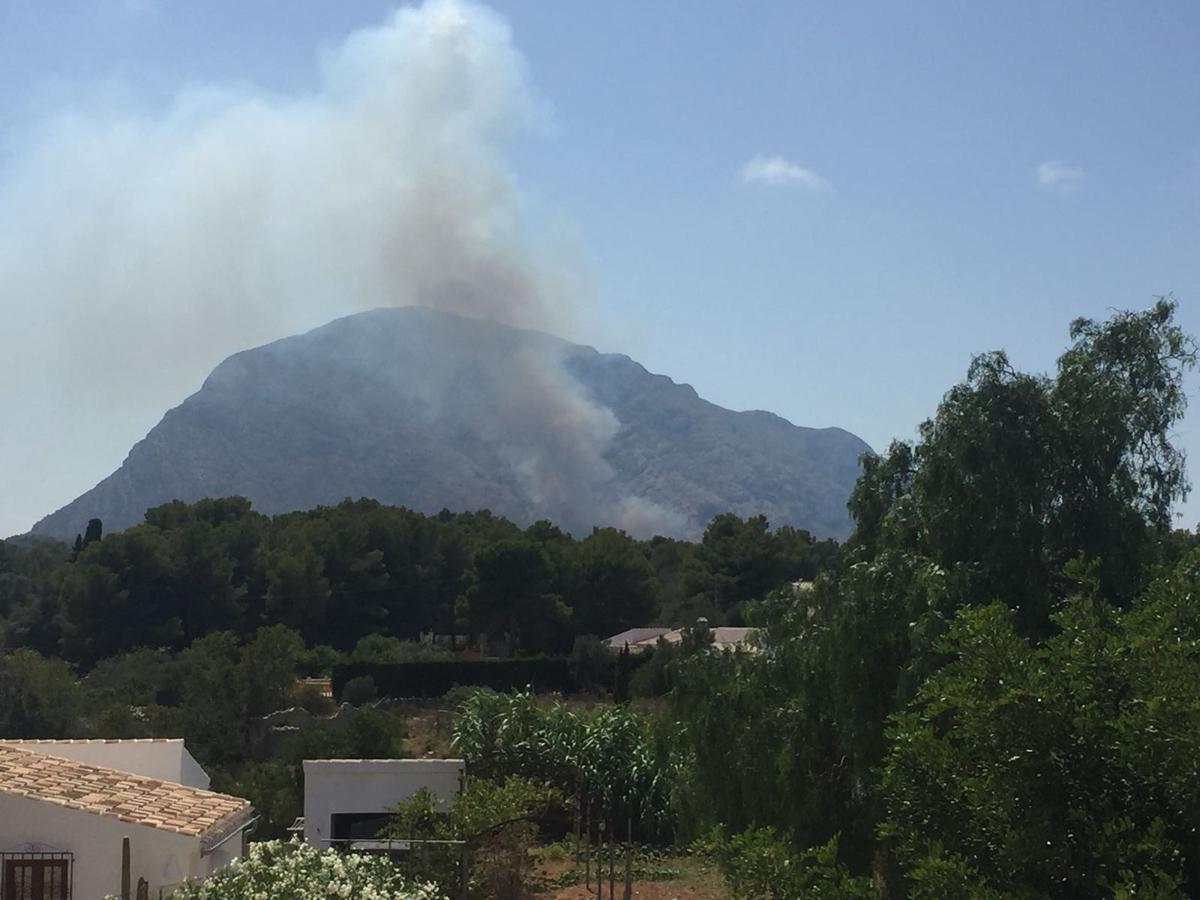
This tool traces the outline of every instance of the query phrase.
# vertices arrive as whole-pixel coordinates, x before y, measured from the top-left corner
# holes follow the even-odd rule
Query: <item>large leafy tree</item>
[[[1058,633],[1036,646],[1018,632],[1013,611],[999,602],[963,611],[951,626],[944,648],[955,659],[923,685],[913,706],[892,718],[890,753],[882,772],[889,814],[887,828],[914,869],[922,875],[935,858],[956,857],[980,884],[1019,897],[1109,897],[1132,886],[1172,884],[1177,895],[1192,895],[1200,882],[1200,779],[1194,763],[1200,752],[1200,617],[1193,600],[1200,585],[1200,556],[1192,556],[1175,572],[1159,580],[1128,613],[1098,599],[1093,578],[1053,616]]]
[[[1078,556],[1092,562],[1097,598],[1125,605],[1144,584],[1147,565],[1179,549],[1169,534],[1171,504],[1187,492],[1182,455],[1170,445],[1171,429],[1184,412],[1183,373],[1195,363],[1195,344],[1174,324],[1175,304],[1164,299],[1145,312],[1117,314],[1105,322],[1076,321],[1055,377],[1020,373],[1001,352],[975,358],[964,382],[950,390],[914,444],[895,442],[883,456],[868,457],[849,504],[857,526],[837,574],[819,579],[813,591],[785,592],[756,613],[767,631],[762,653],[739,659],[700,655],[675,683],[674,708],[684,726],[685,748],[695,762],[694,809],[729,827],[777,826],[799,846],[817,846],[842,831],[839,853],[888,881],[891,875],[887,849],[875,841],[875,827],[884,815],[874,776],[887,748],[884,721],[912,699],[920,683],[947,661],[941,640],[958,611],[1000,599],[1022,635],[1042,638],[1059,627],[1052,617],[1071,587],[1061,571]]]
[[[508,635],[515,647],[525,650],[543,650],[562,642],[570,610],[554,591],[554,574],[548,554],[537,542],[524,538],[514,538],[496,543],[481,550],[475,557],[476,582],[466,595],[472,626],[493,636]]]
[[[1064,594],[1056,574],[1077,554],[1099,562],[1100,593],[1108,600],[1128,600],[1142,585],[1142,571],[1170,530],[1172,504],[1188,493],[1183,454],[1171,444],[1172,429],[1186,409],[1183,374],[1196,363],[1196,344],[1175,324],[1176,303],[1162,299],[1146,312],[1120,312],[1103,323],[1080,318],[1070,326],[1071,346],[1060,358],[1055,379],[1017,372],[1002,351],[974,358],[965,381],[948,391],[935,416],[922,424],[917,444],[895,443],[882,458],[869,458],[849,503],[857,526],[851,545],[854,558],[868,563],[893,550],[913,554],[959,576],[963,603],[981,603],[998,597],[1018,611],[1019,624],[1032,634],[1045,630],[1052,601]]]
[[[623,532],[612,528],[597,528],[586,538],[579,542],[575,557],[575,578],[570,596],[576,633],[581,634],[608,635],[654,621],[657,611],[657,601],[652,569],[644,547]]]
[[[21,738],[61,738],[74,736],[82,710],[81,693],[71,670],[63,661],[44,658],[32,650],[19,650],[0,654],[0,737]]]

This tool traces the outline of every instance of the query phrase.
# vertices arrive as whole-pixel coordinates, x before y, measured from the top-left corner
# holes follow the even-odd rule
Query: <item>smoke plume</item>
[[[157,109],[93,98],[46,115],[19,140],[0,173],[0,375],[8,389],[0,456],[7,486],[0,535],[17,530],[81,492],[117,466],[124,452],[228,354],[365,308],[421,304],[511,324],[559,330],[568,324],[582,289],[575,268],[547,246],[503,157],[512,139],[542,127],[547,117],[504,22],[483,7],[453,0],[430,0],[424,6],[398,10],[381,25],[354,33],[319,59],[319,87],[299,97],[217,85],[188,88]],[[552,509],[584,505],[576,520],[620,521],[628,508],[639,530],[653,530],[654,508],[637,498],[609,497],[610,470],[601,455],[617,426],[611,413],[587,401],[554,360],[528,359],[521,367],[526,383],[512,386],[514,418],[554,437],[540,447],[511,447],[513,465]]]

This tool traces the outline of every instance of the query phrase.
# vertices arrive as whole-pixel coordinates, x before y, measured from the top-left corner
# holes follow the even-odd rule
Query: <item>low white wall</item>
[[[466,763],[460,759],[412,760],[304,760],[304,805],[305,839],[308,844],[320,848],[328,847],[331,835],[331,817],[335,814],[385,814],[399,802],[410,797],[421,788],[427,788],[438,800],[449,800],[460,791]]]
[[[210,783],[209,777],[186,749],[182,739],[139,739],[135,740],[91,740],[43,742],[2,741],[5,745],[61,758],[208,790]]]
[[[119,895],[121,884],[122,838],[130,837],[132,885],[143,877],[150,885],[150,897],[157,897],[159,887],[170,888],[190,878],[201,878],[211,873],[212,857],[201,857],[199,838],[123,822],[118,819],[0,792],[0,851],[13,852],[27,849],[70,853],[74,855],[72,900],[100,900],[107,895]],[[230,840],[235,852],[240,848],[240,836]]]

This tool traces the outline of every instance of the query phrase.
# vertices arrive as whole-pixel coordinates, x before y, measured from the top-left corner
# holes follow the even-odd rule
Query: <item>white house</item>
[[[45,900],[96,900],[121,891],[123,838],[130,839],[131,883],[145,878],[154,897],[186,880],[204,878],[242,854],[242,834],[252,821],[252,807],[243,799],[205,790],[209,779],[179,741],[0,741],[0,897]]]
[[[326,848],[337,842],[375,838],[393,807],[425,787],[439,800],[449,801],[461,790],[465,773],[465,762],[460,759],[341,759],[341,760],[304,760],[304,840],[313,847]]]

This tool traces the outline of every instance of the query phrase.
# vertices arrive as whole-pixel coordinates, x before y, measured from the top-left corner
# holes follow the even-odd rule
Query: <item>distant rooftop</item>
[[[710,629],[714,647],[721,649],[726,649],[744,645],[759,629],[744,627],[718,626]],[[675,629],[662,636],[662,639],[669,643],[678,643],[682,641],[684,633],[684,629]]]
[[[652,643],[672,630],[667,627],[643,627],[629,629],[608,639],[604,643],[611,649],[620,650],[627,644],[631,646],[648,642]]]
[[[606,640],[605,643],[610,649],[619,651],[627,645],[631,651],[641,652],[652,650],[659,640],[674,644],[682,641],[685,629],[679,628],[652,627],[630,629]],[[710,629],[714,646],[720,649],[730,649],[749,646],[749,641],[759,629],[744,627],[719,626]]]
[[[249,802],[240,798],[71,760],[44,753],[0,744],[0,792],[48,802],[130,823],[201,838],[202,851],[208,850],[247,822],[252,812]],[[86,743],[82,741],[40,741],[42,745]]]

